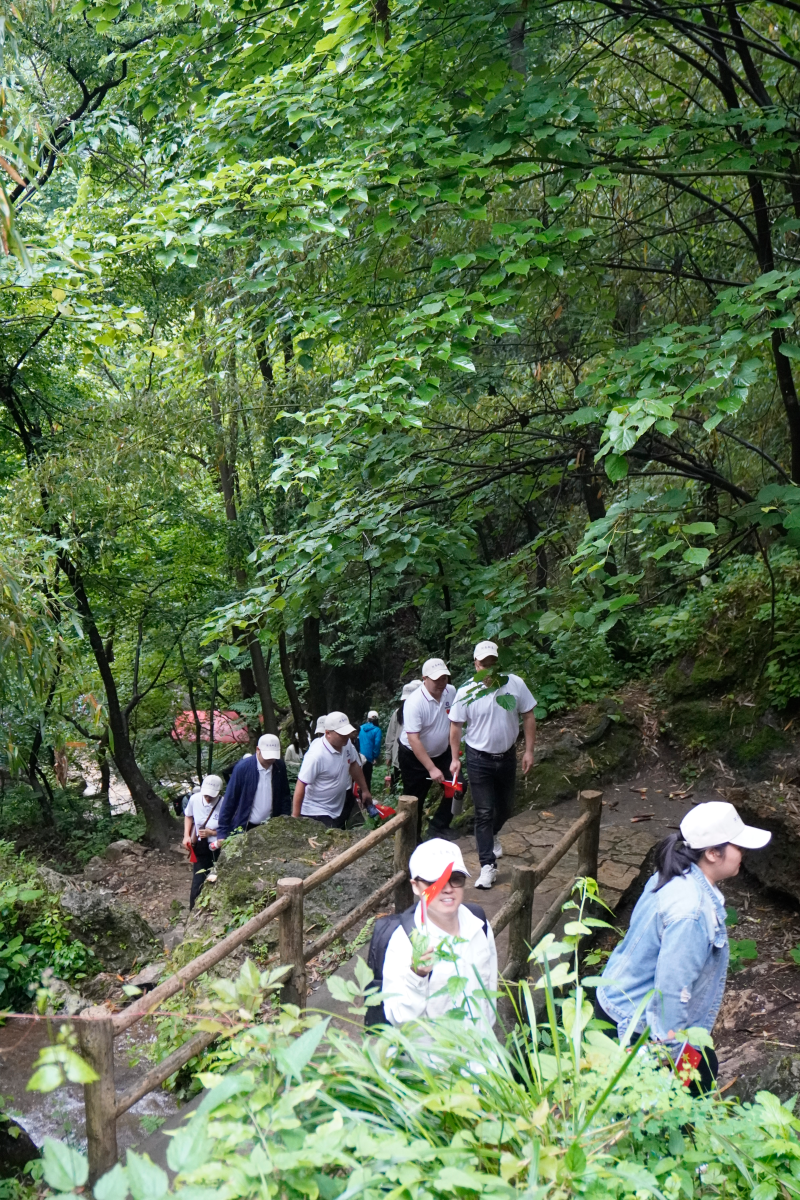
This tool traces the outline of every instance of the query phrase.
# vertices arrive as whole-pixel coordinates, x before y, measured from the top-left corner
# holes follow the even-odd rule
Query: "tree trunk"
[[[264,660],[262,648],[255,631],[251,631],[249,638],[249,646],[253,668],[253,674],[257,691],[260,699],[263,718],[263,732],[278,735],[278,728],[269,679],[268,667]]]
[[[145,817],[148,836],[155,846],[166,849],[175,839],[180,827],[171,815],[165,802],[153,789],[142,774],[131,745],[126,718],[120,702],[116,684],[79,570],[66,553],[61,552],[58,557],[59,566],[70,583],[79,613],[105,689],[108,715],[109,746],[118,770],[129,789],[136,808]]]
[[[308,679],[308,700],[313,722],[320,716],[327,714],[327,703],[321,659],[320,642],[320,617],[308,616],[303,620],[304,654],[304,663]]]
[[[285,632],[281,631],[279,638],[279,659],[285,688],[289,700],[295,727],[300,743],[300,748],[305,750],[309,743],[305,716],[292,673],[287,650]]]

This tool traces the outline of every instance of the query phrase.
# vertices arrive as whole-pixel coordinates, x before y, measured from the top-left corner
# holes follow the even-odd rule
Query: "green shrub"
[[[58,896],[48,893],[34,867],[22,856],[15,856],[11,843],[0,840],[0,1003],[4,1008],[19,1009],[28,1007],[44,972],[48,970],[58,978],[68,981],[78,980],[96,971],[99,965],[93,953],[74,937],[69,927],[69,916],[61,909]]]

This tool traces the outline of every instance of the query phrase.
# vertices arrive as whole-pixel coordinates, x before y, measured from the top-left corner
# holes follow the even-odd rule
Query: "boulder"
[[[46,890],[51,893],[57,895],[61,893],[74,882],[71,878],[45,866],[37,866],[36,870]]]
[[[763,850],[747,852],[744,863],[745,870],[762,884],[781,892],[800,903],[800,789],[791,784],[777,785],[769,781],[753,788],[737,787],[725,789],[725,797],[735,805],[745,823],[771,830],[773,837]]]
[[[93,856],[84,867],[83,875],[85,879],[91,882],[99,882],[104,880],[109,877],[113,869],[109,862],[98,856]]]
[[[70,886],[61,895],[61,907],[73,917],[70,927],[78,939],[93,950],[105,969],[122,973],[129,971],[135,962],[151,958],[158,949],[155,934],[148,924],[131,908],[117,901],[110,891],[102,890],[82,891]]]
[[[257,908],[265,907],[275,895],[277,880],[286,877],[303,878],[365,836],[368,831],[363,827],[352,830],[328,830],[312,819],[277,817],[243,835],[238,835],[226,841],[217,868],[218,882],[204,888],[202,906],[196,907],[189,919],[186,932],[187,939],[203,939],[220,923],[229,924],[235,909],[245,910],[255,902]],[[304,913],[307,932],[317,936],[364,900],[392,874],[393,841],[391,837],[305,898]],[[273,921],[258,937],[262,945],[277,945],[278,925]]]
[[[39,1157],[40,1152],[24,1127],[5,1114],[0,1124],[0,1178],[6,1179],[21,1175],[27,1163]],[[12,1195],[21,1194],[24,1189],[18,1184],[2,1194]]]
[[[148,990],[154,987],[165,970],[165,965],[164,960],[147,964],[133,975],[126,979],[126,983]]]
[[[146,854],[146,848],[140,844],[127,839],[120,839],[109,844],[106,848],[104,854],[106,859],[113,863],[117,861],[127,854],[131,854],[140,857]]]

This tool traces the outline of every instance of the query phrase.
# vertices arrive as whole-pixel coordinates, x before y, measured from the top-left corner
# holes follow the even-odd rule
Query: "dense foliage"
[[[176,711],[239,710],[253,730],[304,723],[303,714],[387,704],[429,651],[446,654],[465,673],[473,636],[496,635],[552,711],[641,673],[703,627],[712,594],[740,585],[759,600],[761,638],[746,665],[780,707],[800,697],[795,577],[800,530],[800,410],[794,374],[799,212],[797,11],[789,1],[677,5],[665,0],[586,0],[578,5],[521,0],[320,0],[272,7],[253,0],[52,5],[33,0],[5,20],[6,257],[0,262],[2,543],[2,712],[7,770],[24,774],[49,804],[60,752],[116,764],[157,841],[170,837],[170,817],[154,784],[212,766],[215,747],[170,736]]]
[[[260,1005],[267,980],[247,962],[238,979],[219,982],[219,1008],[240,1020],[216,1068],[201,1075],[207,1091],[195,1113],[172,1136],[166,1159],[177,1177],[171,1186],[164,1170],[133,1150],[93,1187],[96,1200],[158,1200],[169,1193],[188,1197],[349,1197],[422,1196],[563,1197],[574,1194],[603,1197],[701,1198],[721,1195],[769,1200],[798,1194],[798,1121],[791,1108],[764,1091],[751,1106],[711,1097],[694,1101],[669,1069],[659,1065],[639,1042],[632,1054],[592,1026],[591,1005],[574,996],[563,1002],[561,1021],[556,1021],[552,989],[548,991],[549,1020],[511,1038],[506,1047],[459,1015],[362,1039],[333,1030],[326,1019],[286,1009],[275,1023],[250,1025],[247,1016]],[[87,1184],[87,1162],[77,1151],[48,1139],[44,1153],[44,1178],[56,1194],[71,1193]],[[522,1000],[532,1015],[534,998],[524,985]]]

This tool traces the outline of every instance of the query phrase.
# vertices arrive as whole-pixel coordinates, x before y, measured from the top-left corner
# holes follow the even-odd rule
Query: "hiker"
[[[368,712],[366,721],[360,727],[358,737],[358,748],[365,761],[361,764],[367,784],[371,787],[374,764],[379,760],[382,741],[382,733],[379,723],[379,713],[373,709]]]
[[[296,783],[301,763],[304,755],[300,746],[299,735],[296,730],[292,733],[292,738],[287,748],[284,757],[284,762],[286,766],[288,779],[292,792]]]
[[[418,798],[418,841],[421,837],[424,804],[432,782],[442,783],[451,766],[449,746],[450,729],[448,713],[456,691],[450,681],[449,668],[441,658],[430,658],[422,666],[422,684],[403,703],[403,728],[399,740],[398,758],[404,793]],[[428,834],[440,834],[449,827],[452,817],[452,799],[443,796],[437,811],[429,822]]]
[[[184,833],[183,844],[195,858],[188,908],[192,909],[205,881],[214,882],[216,878],[214,867],[220,854],[217,838],[220,805],[225,781],[218,775],[208,775],[202,779],[200,790],[191,796],[184,812]]]
[[[322,715],[317,718],[312,740],[323,737],[325,732],[325,724],[326,716]]]
[[[345,809],[347,792],[352,781],[360,787],[362,801],[371,805],[372,797],[361,766],[359,753],[350,739],[357,731],[343,712],[333,711],[324,718],[325,728],[323,736],[313,741],[303,759],[293,797],[292,816],[312,818],[329,828],[344,828],[347,813]]]
[[[534,713],[536,701],[524,681],[518,675],[508,674],[507,681],[500,686],[493,686],[490,674],[481,682],[471,680],[459,689],[450,709],[450,772],[454,776],[460,772],[460,749],[463,727],[466,723],[466,761],[475,812],[475,836],[481,871],[474,887],[482,889],[491,889],[497,878],[497,859],[503,855],[502,846],[497,836],[512,812],[517,768],[516,749],[521,715],[525,741],[522,763],[523,774],[527,774],[533,764],[536,723]],[[474,647],[475,672],[492,670],[498,662],[498,646],[485,639]],[[498,698],[513,697],[513,705],[507,708],[498,703]],[[491,687],[485,696],[480,694]]]
[[[700,1081],[692,1086],[695,1091],[711,1089],[717,1074],[717,1057],[710,1048],[682,1056],[687,1045],[684,1031],[698,1026],[711,1031],[723,998],[729,954],[725,900],[717,884],[737,876],[745,849],[760,849],[770,841],[771,832],[745,825],[732,803],[713,801],[696,805],[681,821],[679,831],[664,838],[656,848],[657,872],[650,879],[634,909],[626,935],[611,954],[597,990],[596,1015],[616,1027],[619,1036],[634,1040],[649,1025],[651,1041],[664,1046],[674,1063],[687,1061],[699,1071]]]
[[[399,769],[399,737],[403,727],[404,702],[422,685],[422,680],[413,680],[403,686],[400,703],[391,716],[387,730],[385,746],[385,763],[387,768],[391,773],[391,788],[395,788],[400,774]]]
[[[236,831],[247,831],[265,822],[274,816],[289,815],[291,810],[291,800],[286,767],[281,757],[280,741],[276,735],[266,734],[259,738],[255,755],[247,755],[236,764],[227,787],[219,818],[218,840],[222,841]]]
[[[409,868],[412,889],[418,898],[452,863],[452,872],[446,885],[427,907],[427,929],[431,947],[421,955],[416,971],[412,963],[412,942],[401,921],[393,932],[386,948],[382,971],[383,1010],[391,1024],[399,1025],[407,1021],[439,1017],[456,1008],[465,1008],[468,1018],[483,1023],[488,1033],[494,1025],[496,1016],[492,997],[497,987],[498,969],[497,954],[493,933],[482,909],[464,904],[464,890],[468,873],[458,846],[442,839],[432,839],[419,845],[410,857]],[[462,992],[451,990],[447,982],[456,975],[466,980]],[[423,931],[421,905],[417,904],[413,916],[413,929]],[[437,952],[447,940],[447,958],[439,958]]]

